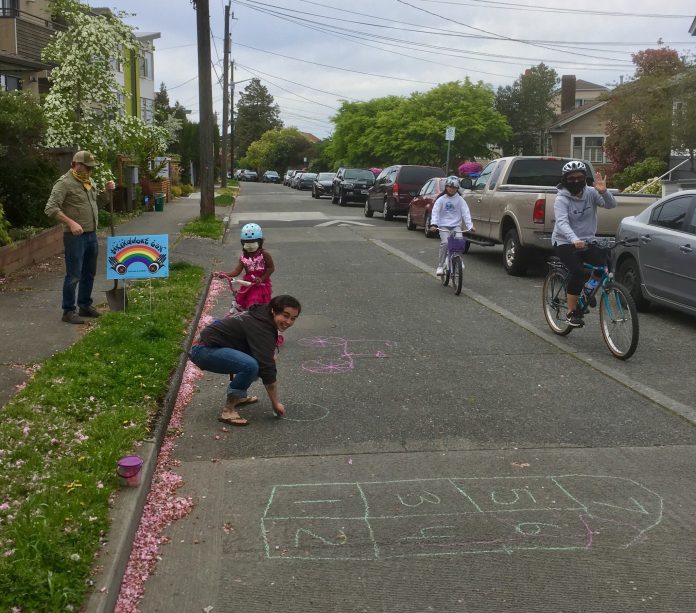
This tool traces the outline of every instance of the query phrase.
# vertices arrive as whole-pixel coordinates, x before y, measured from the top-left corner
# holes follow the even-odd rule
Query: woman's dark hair
[[[292,296],[285,294],[273,297],[270,302],[270,306],[274,314],[282,313],[287,306],[298,310],[298,315],[301,311],[301,306],[299,301]]]

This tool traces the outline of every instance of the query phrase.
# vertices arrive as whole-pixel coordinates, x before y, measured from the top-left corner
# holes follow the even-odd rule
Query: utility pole
[[[199,76],[199,126],[200,166],[199,170],[201,194],[200,211],[200,218],[213,217],[215,213],[214,202],[214,154],[212,89],[211,68],[210,31],[209,0],[196,0],[194,5],[197,15],[198,68]]]
[[[229,66],[230,44],[230,0],[228,2],[225,6],[225,27],[224,50],[223,91],[223,109],[222,126],[221,149],[221,187],[227,187],[228,155],[228,132],[229,102]]]
[[[234,172],[235,150],[235,135],[234,112],[234,91],[235,87],[234,78],[234,59],[231,63],[230,81],[231,85],[230,108],[230,137],[229,141],[230,145],[229,147],[230,155],[230,168],[232,172]]]

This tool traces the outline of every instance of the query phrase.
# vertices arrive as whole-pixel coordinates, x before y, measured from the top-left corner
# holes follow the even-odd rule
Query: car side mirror
[[[468,190],[472,189],[473,183],[472,179],[469,177],[464,177],[460,179],[460,186],[462,189],[466,189]]]

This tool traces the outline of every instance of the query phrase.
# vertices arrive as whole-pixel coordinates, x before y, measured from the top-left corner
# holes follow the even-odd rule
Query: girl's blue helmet
[[[263,238],[263,233],[261,228],[258,224],[254,223],[248,223],[242,227],[240,236],[241,240],[255,240]]]

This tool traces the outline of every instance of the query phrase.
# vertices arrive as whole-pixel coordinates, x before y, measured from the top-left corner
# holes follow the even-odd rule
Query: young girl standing
[[[243,285],[236,293],[235,302],[238,310],[248,310],[252,304],[267,304],[271,301],[272,291],[272,286],[270,278],[274,271],[274,265],[272,257],[263,247],[263,233],[261,227],[255,223],[250,223],[243,226],[240,234],[242,253],[236,267],[228,273],[215,273],[215,275],[234,279],[244,271],[243,281],[248,281],[251,285]]]

